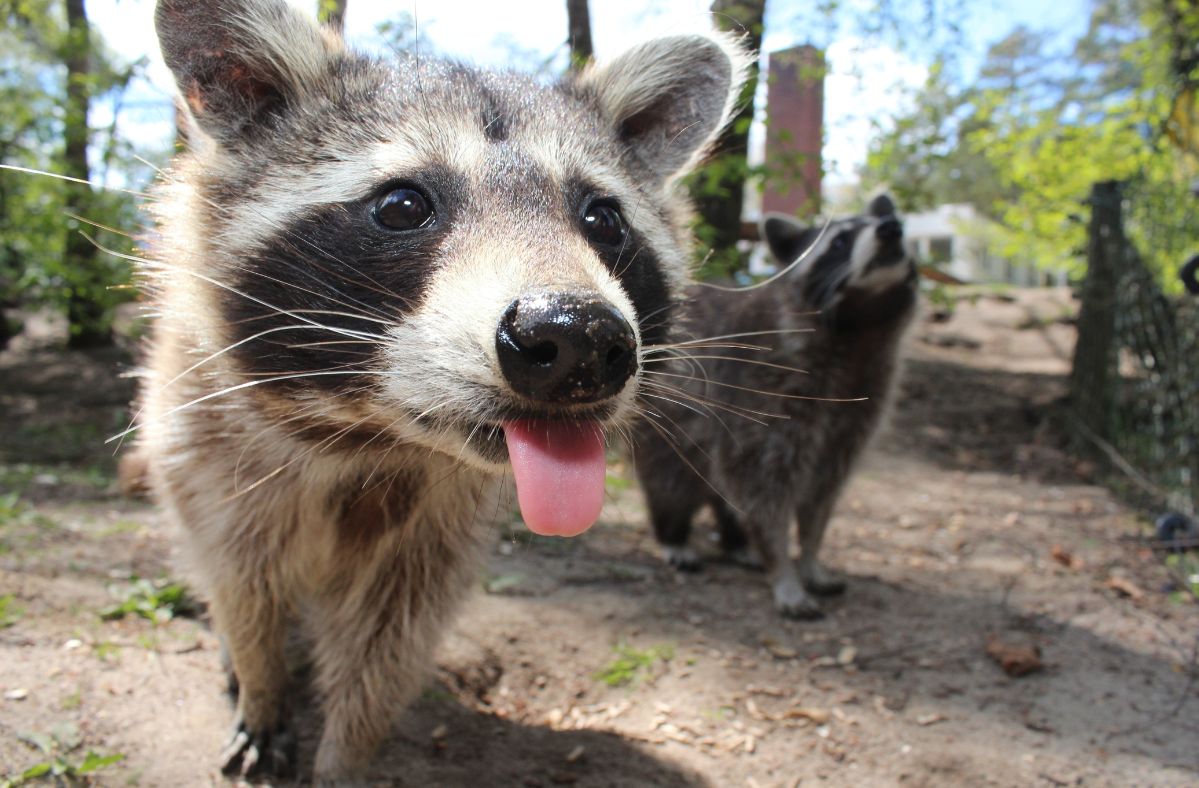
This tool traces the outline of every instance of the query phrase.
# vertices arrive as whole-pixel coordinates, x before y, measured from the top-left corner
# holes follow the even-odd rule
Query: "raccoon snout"
[[[903,227],[901,222],[893,215],[882,220],[876,227],[876,237],[881,241],[887,243],[892,243],[900,241],[903,236]]]
[[[560,293],[534,293],[521,296],[508,306],[497,328],[496,345],[502,373],[514,391],[536,401],[552,404],[579,404],[599,401],[616,395],[636,370],[636,340],[632,327],[616,307],[596,294]]]

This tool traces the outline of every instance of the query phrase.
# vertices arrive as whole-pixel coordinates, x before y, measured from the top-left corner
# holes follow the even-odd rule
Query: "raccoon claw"
[[[692,572],[697,571],[701,568],[702,563],[697,553],[689,547],[664,545],[662,549],[664,561],[670,566],[678,570]]]
[[[292,775],[295,758],[295,741],[290,732],[284,729],[254,733],[248,731],[243,723],[239,722],[235,728],[233,736],[221,754],[220,759],[222,774],[246,777],[259,774],[268,774],[280,777]]]

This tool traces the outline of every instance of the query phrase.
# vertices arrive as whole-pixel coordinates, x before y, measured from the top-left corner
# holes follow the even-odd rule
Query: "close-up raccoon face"
[[[915,263],[904,245],[902,221],[896,216],[894,203],[887,195],[880,195],[871,202],[865,214],[832,221],[826,225],[808,226],[789,216],[778,214],[768,215],[763,223],[763,236],[773,256],[784,266],[803,256],[795,275],[805,301],[830,316],[839,313],[842,319],[852,317],[846,311],[861,309],[873,319],[885,319],[891,311],[880,307],[880,301],[890,298],[901,299],[913,290],[917,281]]]
[[[616,60],[555,85],[412,55],[386,62],[349,51],[282,3],[216,4],[162,2],[156,18],[165,56],[194,121],[191,155],[176,163],[157,211],[167,231],[156,256],[220,283],[206,290],[230,371],[245,378],[261,410],[312,442],[338,437],[338,447],[414,442],[494,473],[514,465],[520,490],[549,490],[581,465],[601,481],[588,495],[602,497],[605,432],[623,426],[635,412],[642,350],[662,341],[671,310],[686,277],[689,254],[672,188],[728,117],[743,58],[730,40],[695,36],[660,39],[634,48]]]

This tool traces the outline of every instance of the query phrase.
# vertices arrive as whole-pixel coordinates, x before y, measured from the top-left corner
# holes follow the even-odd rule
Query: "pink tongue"
[[[514,472],[519,502],[523,519],[530,530],[539,535],[575,536],[589,528],[598,518],[603,502],[606,469],[603,433],[597,424],[522,420],[503,423],[510,458]]]

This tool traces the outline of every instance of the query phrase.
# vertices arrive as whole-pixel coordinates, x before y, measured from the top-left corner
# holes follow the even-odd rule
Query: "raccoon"
[[[412,54],[390,61],[357,53],[282,0],[159,0],[154,21],[189,120],[188,145],[157,184],[151,207],[158,229],[139,269],[157,314],[141,394],[138,436],[155,494],[181,533],[180,553],[222,639],[238,692],[234,736],[221,758],[226,773],[289,772],[296,766],[284,643],[296,633],[306,642],[324,721],[313,768],[317,782],[338,783],[362,775],[397,712],[417,692],[446,619],[480,570],[479,545],[496,510],[498,480],[511,470],[526,524],[540,534],[575,535],[593,523],[603,500],[605,436],[627,424],[641,402],[642,354],[663,342],[689,267],[688,209],[676,181],[695,164],[730,116],[747,60],[737,41],[717,34],[656,39],[553,85]]]
[[[782,214],[767,217],[761,230],[771,252],[783,265],[804,258],[780,280],[747,293],[693,286],[678,332],[682,340],[647,364],[645,375],[653,405],[635,434],[634,461],[646,497],[654,532],[668,562],[680,568],[697,568],[699,558],[687,545],[693,516],[705,503],[713,508],[722,547],[729,552],[755,547],[771,584],[776,609],[787,617],[816,618],[822,614],[813,596],[841,593],[846,585],[819,562],[818,555],[831,512],[854,463],[878,425],[890,398],[898,368],[901,339],[917,308],[917,270],[903,243],[903,228],[890,197],[879,196],[864,215],[809,228]],[[789,528],[796,518],[801,553],[797,568],[789,558]],[[746,343],[770,349],[747,352]]]

